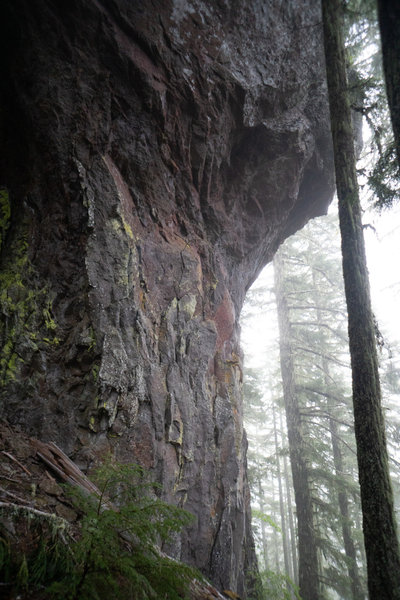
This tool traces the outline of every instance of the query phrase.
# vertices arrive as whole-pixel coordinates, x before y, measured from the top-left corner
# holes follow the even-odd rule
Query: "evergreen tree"
[[[282,260],[278,253],[274,260],[275,287],[280,339],[280,356],[283,392],[288,432],[289,448],[297,515],[298,531],[299,587],[301,597],[307,600],[320,600],[317,548],[314,521],[309,468],[305,448],[305,435],[295,387],[295,378],[294,355],[290,327],[289,311],[282,280],[283,276]]]
[[[389,475],[385,431],[381,405],[381,395],[375,337],[375,329],[370,303],[368,274],[366,264],[356,170],[353,136],[345,63],[345,53],[340,19],[341,7],[340,0],[322,0],[325,50],[338,197],[342,247],[343,268],[349,324],[349,336],[352,371],[354,414],[363,517],[363,526],[366,549],[370,600],[400,600],[400,558],[393,507],[393,499]]]
[[[373,194],[371,199],[375,207],[380,209],[389,207],[399,198],[399,168],[396,156],[396,146],[390,121],[390,113],[385,89],[376,0],[349,0],[343,5],[344,13],[344,28],[348,69],[348,90],[356,141],[356,154],[358,158],[362,148],[362,133],[363,118],[368,125],[369,135],[361,155],[362,165],[358,172],[363,175],[367,184],[366,191]],[[388,5],[395,11],[393,2],[383,2]]]
[[[347,597],[363,598],[364,594],[360,583],[355,555],[356,551],[350,524],[350,518],[341,513],[346,505],[352,512],[359,509],[348,499],[355,490],[345,472],[349,465],[339,473],[335,461],[341,448],[354,448],[354,438],[351,428],[351,411],[349,403],[349,393],[341,382],[350,384],[346,329],[346,315],[341,274],[338,259],[340,255],[339,246],[335,248],[336,222],[330,217],[313,223],[303,231],[287,241],[281,253],[284,264],[284,292],[287,298],[294,359],[297,401],[299,403],[312,488],[312,498],[320,565],[319,576],[321,582]],[[346,544],[342,537],[347,534]]]

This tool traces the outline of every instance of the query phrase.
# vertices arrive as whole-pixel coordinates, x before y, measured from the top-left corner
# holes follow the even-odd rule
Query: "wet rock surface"
[[[0,336],[1,415],[43,441],[54,440],[84,470],[110,450],[122,461],[138,461],[162,484],[165,498],[196,514],[196,523],[168,551],[200,568],[217,586],[245,595],[245,573],[255,566],[249,518],[249,497],[246,476],[246,446],[240,393],[242,376],[238,320],[245,292],[282,241],[312,217],[324,212],[332,196],[333,176],[318,3],[309,0],[281,2],[175,0],[136,2],[120,0],[72,0],[68,2],[14,0],[6,9],[7,31],[2,39],[1,124],[1,185],[6,191],[10,216],[4,208],[1,215]]]

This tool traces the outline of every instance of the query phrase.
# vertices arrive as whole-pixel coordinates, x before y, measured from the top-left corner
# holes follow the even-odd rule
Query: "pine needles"
[[[119,465],[109,461],[96,472],[95,481],[100,491],[100,495],[90,495],[78,488],[70,487],[68,491],[75,509],[81,515],[79,533],[66,535],[37,518],[33,519],[20,514],[8,515],[8,520],[24,520],[32,541],[28,551],[19,556],[13,553],[9,533],[5,529],[0,535],[0,562],[1,582],[18,591],[43,590],[43,597],[56,600],[102,600],[114,596],[128,600],[180,600],[187,598],[190,582],[200,576],[195,570],[164,555],[158,548],[172,536],[190,523],[192,516],[185,511],[162,501],[157,496],[157,486],[149,480],[148,475],[138,465]]]

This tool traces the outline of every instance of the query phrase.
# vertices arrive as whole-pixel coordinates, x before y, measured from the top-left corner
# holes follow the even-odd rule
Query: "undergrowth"
[[[22,511],[3,511],[3,524],[0,536],[0,576],[2,589],[9,590],[11,599],[13,593],[42,591],[40,597],[58,600],[105,600],[115,596],[122,600],[181,600],[188,597],[189,584],[192,579],[201,577],[195,570],[162,554],[159,549],[161,543],[170,539],[171,535],[190,523],[192,515],[159,499],[156,494],[157,486],[149,481],[145,472],[137,465],[116,465],[108,462],[98,470],[94,479],[100,491],[99,495],[87,495],[77,488],[68,487],[68,492],[75,508],[81,516],[77,533],[34,515],[24,515]],[[13,537],[20,537],[24,530],[25,536],[21,547],[15,552]]]
[[[302,600],[299,594],[298,588],[288,576],[283,573],[279,573],[268,569],[257,573],[256,573],[252,579],[252,588],[253,592],[250,600]]]

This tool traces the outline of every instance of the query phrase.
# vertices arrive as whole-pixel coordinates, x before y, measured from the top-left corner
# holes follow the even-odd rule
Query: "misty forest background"
[[[242,337],[245,356],[244,389],[245,424],[249,443],[248,462],[256,547],[266,598],[299,598],[299,552],[308,553],[308,547],[299,548],[298,528],[308,523],[301,539],[316,548],[317,560],[310,577],[317,578],[318,598],[356,600],[367,598],[368,589],[354,425],[346,298],[343,284],[341,243],[336,203],[326,217],[315,219],[288,240],[249,291],[241,317]],[[392,240],[400,228],[393,204],[398,196],[398,169],[382,68],[378,21],[373,2],[348,2],[345,14],[347,66],[353,122],[356,132],[357,173],[363,211],[364,228],[370,228],[369,239],[378,234],[368,223],[379,222],[391,211],[390,235]],[[373,317],[378,354],[390,470],[397,520],[400,512],[400,345],[395,332],[381,328],[379,304]],[[302,475],[294,489],[292,476],[296,471]],[[400,283],[395,276],[391,291],[395,294]],[[386,257],[395,269],[395,256]],[[388,590],[396,598],[397,590]],[[292,437],[291,453],[288,439]]]
[[[366,598],[366,574],[352,407],[351,375],[347,333],[347,315],[341,268],[341,254],[337,215],[332,212],[328,216],[315,219],[282,246],[273,264],[268,266],[249,291],[242,315],[242,336],[245,355],[244,392],[245,423],[249,444],[248,459],[256,546],[261,570],[267,572],[266,584],[278,598],[287,591],[286,575],[297,584],[296,508],[292,486],[280,361],[277,295],[276,280],[279,275],[281,285],[279,291],[288,305],[290,342],[293,353],[295,385],[301,423],[305,458],[308,464],[310,492],[312,496],[315,526],[319,551],[319,574],[327,598],[352,598],[352,577],[356,584],[359,598]],[[379,354],[392,482],[394,490],[396,515],[400,508],[399,446],[400,442],[400,366],[399,343],[387,332],[379,332]]]

